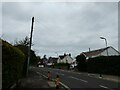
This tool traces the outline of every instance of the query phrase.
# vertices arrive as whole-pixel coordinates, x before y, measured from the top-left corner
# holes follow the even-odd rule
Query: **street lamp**
[[[104,39],[106,44],[107,54],[108,57],[108,53],[107,44],[107,39],[104,37],[100,37],[100,39]]]
[[[107,44],[107,39],[104,37],[100,37],[100,39],[104,39],[105,41],[106,47],[107,55],[108,57],[108,53]],[[102,73],[100,73],[100,77],[102,78]]]

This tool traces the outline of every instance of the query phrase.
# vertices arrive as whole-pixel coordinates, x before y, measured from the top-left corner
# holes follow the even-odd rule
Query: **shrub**
[[[101,57],[97,57],[88,59],[87,64],[87,70],[88,72],[97,73],[107,74],[116,75],[120,75],[119,71],[120,69],[120,56],[108,56],[110,57],[103,56],[99,56]]]
[[[5,88],[9,88],[12,84],[17,82],[22,76],[23,69],[23,65],[25,60],[25,57],[21,50],[20,50],[17,48],[13,46],[7,42],[2,40],[2,86],[3,90]]]

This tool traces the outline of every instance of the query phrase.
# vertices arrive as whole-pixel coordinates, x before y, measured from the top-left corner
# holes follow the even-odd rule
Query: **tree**
[[[44,65],[46,65],[48,60],[47,59],[45,54],[42,59]]]
[[[14,45],[16,47],[20,49],[25,55],[24,69],[25,70],[24,73],[26,72],[27,68],[28,52],[29,42],[29,38],[26,36],[23,40],[17,41],[16,42]],[[31,53],[30,60],[30,65],[37,65],[38,60],[36,55],[35,52],[36,51],[30,50],[30,55]],[[33,45],[33,44],[32,43],[32,45]]]
[[[76,58],[76,60],[78,63],[77,67],[79,71],[86,71],[86,58],[82,53],[80,56],[79,54]]]
[[[3,90],[8,88],[15,83],[17,83],[20,78],[21,80],[23,73],[23,65],[25,60],[25,56],[23,52],[19,49],[15,47],[6,41],[2,40],[2,88]]]
[[[28,45],[29,47],[29,38],[26,36],[23,40],[17,41],[15,42],[14,46],[22,45],[27,47]]]

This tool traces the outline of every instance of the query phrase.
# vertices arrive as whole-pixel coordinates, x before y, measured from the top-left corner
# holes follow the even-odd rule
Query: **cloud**
[[[33,36],[33,40],[34,46],[31,48],[35,50],[37,54],[41,55],[45,54],[49,56],[55,54],[54,52],[62,53],[66,52],[70,53],[69,52],[73,53],[73,57],[74,56],[80,53],[80,52],[88,50],[88,48],[95,49],[104,47],[105,42],[98,37],[103,36],[107,38],[108,42],[108,44],[113,46],[113,47],[117,48],[118,36],[118,28],[117,30],[118,24],[118,10],[117,12],[118,7],[117,3],[113,2],[108,2],[110,3],[104,2],[89,2],[85,3],[81,2],[72,2],[67,3],[63,2],[43,2],[38,3],[34,2],[35,3],[28,2],[20,3],[14,3],[10,2],[12,3],[3,3],[2,13],[3,19],[2,21],[3,25],[3,38],[13,43],[15,39],[19,40],[24,38],[25,36],[29,36],[30,32],[31,24],[31,19],[34,15],[35,19]]]

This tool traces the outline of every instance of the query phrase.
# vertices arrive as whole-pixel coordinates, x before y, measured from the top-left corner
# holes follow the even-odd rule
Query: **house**
[[[48,65],[52,65],[57,63],[58,58],[56,57],[49,57],[48,61]]]
[[[71,64],[73,61],[73,57],[72,59],[71,54],[65,54],[63,55],[59,55],[57,63],[67,63]]]
[[[99,49],[86,52],[82,52],[81,54],[83,54],[86,58],[86,59],[100,56],[108,56],[106,55],[111,56],[116,56],[120,55],[120,52],[119,52],[111,46],[108,47]],[[108,55],[107,53],[108,51]]]

